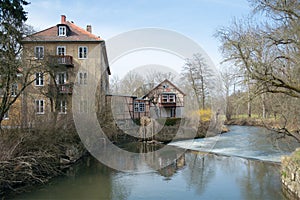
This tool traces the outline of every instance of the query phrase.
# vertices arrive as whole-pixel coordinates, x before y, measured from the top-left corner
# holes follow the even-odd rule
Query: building
[[[97,94],[89,94],[92,95],[97,95],[97,99],[99,99],[97,112],[101,112],[101,108],[105,103],[105,96],[109,88],[109,80],[110,70],[106,53],[105,41],[98,36],[92,34],[92,25],[87,25],[86,29],[81,28],[74,23],[66,20],[66,16],[62,15],[60,21],[57,25],[51,27],[28,36],[23,39],[23,53],[22,57],[25,64],[24,69],[31,68],[31,79],[33,83],[28,87],[24,93],[24,104],[22,109],[23,117],[23,125],[32,126],[37,122],[50,121],[63,123],[72,122],[72,98],[74,86],[83,87],[97,87]],[[100,81],[95,86],[95,77],[100,78]],[[80,105],[84,107],[84,103]]]
[[[145,101],[150,101],[149,108],[150,112],[150,116],[153,118],[180,118],[183,116],[184,110],[184,99],[185,93],[184,93],[176,86],[173,83],[166,79],[159,84],[142,97]]]
[[[121,95],[107,95],[107,102],[110,102],[110,106],[112,109],[113,118],[117,121],[136,119],[139,119],[144,116],[154,118],[154,119],[161,118],[182,118],[184,113],[184,98],[185,94],[177,87],[173,83],[166,79],[155,87],[142,97]]]

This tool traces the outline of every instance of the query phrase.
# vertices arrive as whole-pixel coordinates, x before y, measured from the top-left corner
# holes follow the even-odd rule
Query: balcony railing
[[[73,57],[68,55],[58,55],[54,56],[50,56],[49,61],[51,65],[57,66],[61,66],[61,65],[69,67],[74,67],[73,62]]]
[[[54,93],[65,94],[72,94],[73,90],[73,83],[69,83],[67,84],[59,84],[55,86],[54,84],[49,85],[49,88],[50,92],[54,94]]]

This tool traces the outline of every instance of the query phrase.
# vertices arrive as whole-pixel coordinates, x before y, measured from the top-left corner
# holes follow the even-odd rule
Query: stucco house
[[[33,69],[31,78],[35,81],[26,90],[23,96],[25,103],[22,108],[23,118],[23,123],[31,127],[37,121],[43,121],[52,120],[54,115],[58,122],[65,123],[69,120],[72,120],[72,96],[74,92],[74,86],[85,87],[97,87],[97,99],[103,102],[98,102],[98,112],[105,103],[105,96],[109,88],[109,80],[110,70],[106,53],[105,41],[101,38],[93,34],[91,25],[87,25],[86,29],[79,27],[72,21],[67,21],[65,15],[61,15],[60,22],[53,26],[28,36],[23,39],[23,53],[22,58],[25,64],[24,68],[28,67]],[[93,85],[96,77],[101,78],[97,86]],[[84,108],[84,101],[81,106]]]

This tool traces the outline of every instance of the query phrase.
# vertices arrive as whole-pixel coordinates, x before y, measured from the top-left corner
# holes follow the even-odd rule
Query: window
[[[162,98],[162,103],[176,103],[176,95],[174,94],[163,94],[161,100]]]
[[[57,46],[57,55],[62,56],[64,56],[66,53],[66,47],[64,46]]]
[[[60,85],[65,84],[66,84],[67,78],[67,73],[65,72],[59,72],[57,73],[56,74],[56,83]]]
[[[79,72],[78,77],[78,84],[82,85],[86,85],[87,83],[87,72]]]
[[[78,49],[78,58],[83,59],[87,58],[88,50],[88,48],[84,46],[80,46]]]
[[[35,85],[38,86],[44,86],[44,78],[43,73],[39,72],[35,74]]]
[[[162,102],[168,102],[168,95],[162,95]]]
[[[135,102],[134,105],[134,112],[145,112],[145,103],[143,102]]]
[[[175,102],[175,95],[169,95],[169,102],[173,102],[171,103]]]
[[[81,100],[79,106],[79,112],[82,113],[87,113],[88,111],[88,105],[86,100]]]
[[[58,103],[60,103],[59,106],[59,113],[62,114],[66,114],[67,112],[67,104],[66,100],[62,100]]]
[[[35,106],[36,114],[44,114],[44,100],[35,100]]]
[[[58,36],[66,36],[67,35],[66,32],[66,26],[59,26],[58,29]]]
[[[44,47],[42,46],[36,46],[34,50],[34,54],[37,59],[43,59],[44,57]]]
[[[139,103],[139,112],[145,112],[145,103]]]
[[[8,120],[9,118],[9,112],[8,110],[5,114],[4,112],[3,118],[4,120]]]
[[[18,84],[17,83],[13,83],[11,86],[11,96],[16,96],[18,91]]]

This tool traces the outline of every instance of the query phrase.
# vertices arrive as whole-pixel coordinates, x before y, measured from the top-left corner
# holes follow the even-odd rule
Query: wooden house
[[[184,99],[185,93],[183,92],[176,86],[173,83],[166,79],[151,90],[147,93],[149,94],[144,95],[142,99],[143,99],[150,102],[149,104],[150,108],[149,109],[151,118],[180,118],[183,116],[184,110]]]
[[[107,105],[110,106],[113,114],[113,118],[117,121],[135,119],[139,119],[144,116],[152,118],[180,118],[183,116],[184,108],[184,98],[185,94],[181,90],[168,80],[166,79],[148,92],[147,94],[140,98],[136,96],[116,95],[107,95],[107,102],[111,102]]]

